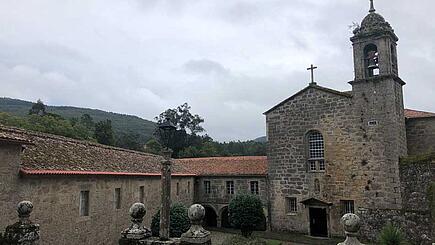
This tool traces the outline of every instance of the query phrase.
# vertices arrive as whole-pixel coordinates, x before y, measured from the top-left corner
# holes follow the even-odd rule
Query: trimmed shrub
[[[242,235],[245,237],[250,237],[252,233],[255,229],[258,224],[262,222],[264,215],[262,202],[257,196],[253,195],[245,194],[241,194],[232,199],[229,205],[229,216],[231,225],[237,228],[241,229]]]
[[[382,245],[399,245],[406,244],[404,235],[400,229],[394,226],[390,223],[384,227],[379,235],[379,243]]]
[[[170,215],[170,227],[169,229],[170,237],[181,237],[182,234],[189,230],[190,226],[190,221],[188,217],[188,211],[187,207],[180,203],[176,203],[171,206]],[[152,236],[159,236],[160,222],[160,209],[152,218],[151,226]]]

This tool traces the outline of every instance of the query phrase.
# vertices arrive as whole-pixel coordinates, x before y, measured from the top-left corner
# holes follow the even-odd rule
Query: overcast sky
[[[243,140],[265,135],[265,118],[261,113],[308,85],[310,75],[305,69],[312,63],[317,64],[316,79],[320,85],[340,90],[351,90],[347,82],[353,79],[352,47],[349,40],[352,22],[360,22],[368,12],[369,0],[132,0],[0,0],[0,96],[34,101],[40,98],[49,105],[67,105],[100,109],[152,119],[164,110],[188,102],[192,107],[192,111],[204,117],[207,134],[218,140]],[[398,49],[400,77],[408,84],[404,87],[406,108],[435,111],[435,53],[435,22],[433,18],[434,0],[375,0],[376,8],[392,25],[400,39]]]

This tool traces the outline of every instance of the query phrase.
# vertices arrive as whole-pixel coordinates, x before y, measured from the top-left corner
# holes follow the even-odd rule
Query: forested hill
[[[95,122],[106,120],[106,119],[111,120],[114,133],[118,135],[125,135],[129,134],[138,135],[139,137],[138,141],[144,144],[151,138],[155,127],[155,123],[151,121],[140,118],[136,116],[126,115],[116,113],[93,109],[64,106],[47,106],[46,108],[47,112],[59,115],[67,119],[79,118],[84,114],[88,114],[93,118]],[[0,98],[0,112],[6,112],[12,115],[20,116],[24,116],[28,114],[33,102],[30,102],[16,99],[6,98]]]

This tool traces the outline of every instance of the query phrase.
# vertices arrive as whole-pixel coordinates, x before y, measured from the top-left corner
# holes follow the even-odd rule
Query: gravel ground
[[[216,245],[221,245],[224,240],[229,237],[234,236],[235,236],[234,234],[221,232],[217,231],[211,231],[212,241],[213,244]],[[296,243],[290,242],[283,242],[282,245],[307,245],[305,244]]]

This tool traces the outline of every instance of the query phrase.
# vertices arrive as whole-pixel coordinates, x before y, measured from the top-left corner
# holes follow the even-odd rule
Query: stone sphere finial
[[[356,214],[350,213],[346,214],[341,218],[341,223],[343,226],[346,233],[349,233],[354,234],[358,233],[361,226],[361,221],[359,217]]]
[[[28,218],[33,210],[33,206],[32,202],[28,201],[22,201],[17,205],[17,209],[18,215],[20,218]]]
[[[146,213],[146,209],[144,204],[142,203],[135,203],[130,207],[129,212],[130,216],[134,219],[143,219]]]
[[[202,205],[198,204],[192,204],[188,210],[188,216],[191,221],[192,224],[201,223],[205,216],[205,209]]]

